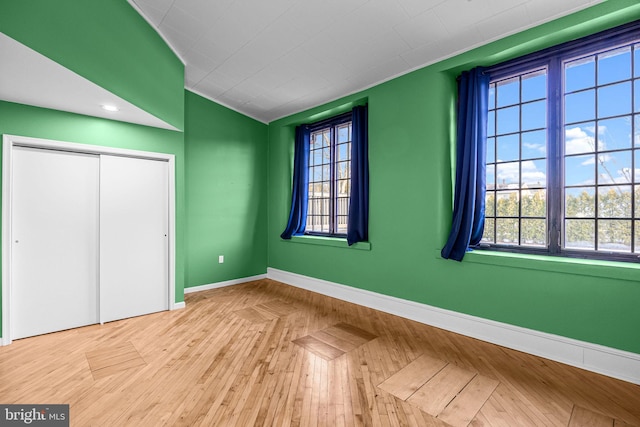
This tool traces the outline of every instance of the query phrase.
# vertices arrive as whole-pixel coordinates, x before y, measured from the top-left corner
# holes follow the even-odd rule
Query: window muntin
[[[486,206],[483,242],[505,245],[530,246],[545,247],[547,242],[546,221],[546,140],[547,70],[543,68],[501,80],[493,81],[490,85],[487,137]]]
[[[309,178],[307,222],[305,233],[310,234],[338,236],[345,236],[347,232],[347,223],[351,185],[351,126],[350,115],[342,117],[320,126],[313,126],[310,137]]]
[[[635,150],[632,141],[634,122],[632,103],[637,96],[631,88],[638,85],[638,79],[632,76],[633,69],[640,65],[634,63],[633,55],[638,45],[626,45],[564,62],[564,216],[564,246],[569,249],[628,253],[640,251],[640,244],[635,237],[634,220],[640,219],[632,207],[638,204],[638,195],[633,183],[639,183],[634,177],[634,157],[638,151],[637,140]]]
[[[486,223],[481,246],[495,249],[583,257],[637,261],[640,248],[640,100],[640,21],[610,31],[606,36],[599,34],[490,68],[488,72],[492,76],[489,94],[486,187]],[[538,87],[544,73],[546,88],[545,100],[532,95],[536,80],[531,76],[538,75]],[[545,185],[539,185],[534,177],[544,178]],[[541,126],[543,114],[546,127]]]

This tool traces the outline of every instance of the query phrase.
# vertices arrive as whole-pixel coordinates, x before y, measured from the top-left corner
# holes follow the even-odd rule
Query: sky
[[[632,158],[635,154],[635,182],[640,184],[640,149],[640,137],[640,59],[640,43],[633,52],[632,46],[566,62],[563,72],[564,83],[565,185],[576,186],[593,186],[597,175],[599,184],[631,183],[634,178]],[[530,187],[544,186],[546,181],[546,131],[540,129],[546,127],[546,91],[547,77],[544,69],[516,79],[506,80],[498,84],[496,98],[494,88],[490,92],[489,108],[499,108],[489,114],[488,135],[522,131],[522,181]],[[493,147],[493,137],[488,140],[487,161],[491,162],[497,158],[499,162],[495,171],[488,167],[487,176],[488,185],[495,177],[500,184],[516,184],[520,181],[518,164],[519,150],[519,135],[498,136],[495,151]],[[522,107],[512,105],[519,102],[522,93]],[[623,191],[632,191],[630,187],[619,187]],[[494,124],[494,114],[497,114],[497,130]],[[518,118],[521,114],[523,120],[520,129]],[[596,146],[599,153],[596,157]]]

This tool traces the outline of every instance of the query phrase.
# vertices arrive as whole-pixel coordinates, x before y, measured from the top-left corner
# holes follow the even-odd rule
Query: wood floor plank
[[[430,356],[422,355],[396,373],[377,386],[402,400],[406,400],[435,375],[447,365],[447,362],[429,357]]]
[[[338,333],[338,331],[342,331],[352,336],[358,337],[364,342],[370,341],[378,337],[376,335],[358,327],[347,323],[342,322],[337,324],[336,324],[329,328],[327,328],[327,333]]]
[[[438,418],[455,427],[463,427],[468,425],[473,419],[488,399],[499,384],[497,380],[477,374],[464,388],[438,416]]]
[[[574,405],[570,421],[569,422],[568,427],[610,427],[614,426],[614,419],[605,415]]]
[[[326,360],[331,360],[336,358],[344,354],[345,352],[326,343],[310,335],[292,341],[297,344],[311,352],[321,357]]]
[[[257,305],[256,307],[267,312],[271,313],[277,317],[283,317],[298,311],[298,308],[294,305],[290,303],[287,303],[281,300],[273,300]]]
[[[86,358],[92,373],[93,378],[97,380],[129,369],[144,366],[147,364],[130,341],[125,343],[112,346],[106,346],[92,351],[86,352]]]
[[[450,426],[447,414],[454,411],[456,416],[475,411],[482,398],[466,396],[475,382],[487,376],[500,382],[469,424],[484,427],[568,426],[573,413],[575,424],[586,413],[574,412],[574,406],[609,418],[616,427],[640,427],[640,386],[613,379],[473,339],[267,279],[185,295],[186,308],[13,341],[12,345],[0,347],[0,403],[48,402],[70,404],[72,426],[186,426],[190,427],[301,426]],[[438,377],[439,370],[420,387],[413,383],[433,367],[426,358],[476,374],[476,379],[461,387],[457,396],[451,396],[436,418],[409,402]],[[294,341],[307,337],[327,339],[324,358]],[[406,394],[414,392],[405,402],[385,389]],[[134,360],[142,360],[145,365],[126,367]],[[93,372],[102,372],[105,376],[94,378]],[[444,390],[451,381],[442,381]]]
[[[259,323],[268,321],[273,319],[277,317],[277,316],[265,311],[258,310],[254,307],[246,307],[248,308],[241,309],[234,312],[237,316],[250,321]]]
[[[358,347],[362,342],[354,342],[351,340],[337,337],[329,333],[325,330],[321,330],[312,333],[311,336],[327,344],[344,352],[350,351]]]
[[[421,387],[411,396],[406,401],[416,406],[428,414],[434,416],[438,416],[453,399],[471,380],[476,374],[473,372],[460,368],[452,364],[448,364]]]

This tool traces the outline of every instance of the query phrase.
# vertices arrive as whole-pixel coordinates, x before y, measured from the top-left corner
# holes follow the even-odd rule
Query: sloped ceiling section
[[[585,8],[600,2],[596,0],[241,0],[129,0],[130,4],[139,11],[172,47],[185,63],[185,84],[186,88],[256,119],[267,122],[331,101],[506,36]]]
[[[2,78],[0,78],[0,100],[92,116],[171,130],[178,130],[173,126],[128,102],[4,34],[0,32],[0,64],[2,64]],[[103,109],[101,105],[112,105],[117,107],[120,111],[110,112]]]

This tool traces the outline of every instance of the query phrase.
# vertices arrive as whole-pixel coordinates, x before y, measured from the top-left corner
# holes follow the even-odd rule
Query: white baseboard
[[[263,274],[259,275],[242,278],[236,279],[220,282],[214,283],[185,288],[184,291],[185,294],[223,287],[235,285],[244,283],[252,281],[261,280],[267,278],[267,274]]]
[[[184,301],[181,302],[173,303],[169,309],[169,310],[174,311],[172,310],[184,309],[186,306]]]
[[[294,286],[385,312],[488,342],[542,357],[640,385],[640,354],[633,353],[573,339],[498,322],[419,303],[302,275],[272,268],[267,268],[268,278]]]

